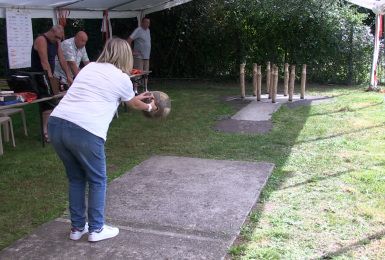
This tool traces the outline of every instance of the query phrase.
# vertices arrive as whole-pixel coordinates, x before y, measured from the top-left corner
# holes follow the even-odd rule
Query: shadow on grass
[[[343,171],[321,177],[317,176],[313,178],[308,179],[308,180],[298,183],[292,185],[286,186],[281,187],[280,190],[284,190],[294,188],[301,186],[307,185],[307,184],[325,180],[332,178],[340,177],[341,176],[346,174],[351,173],[357,170],[356,168],[352,168],[354,169],[350,169]],[[372,167],[385,166],[384,162],[379,164],[376,164],[370,166]]]
[[[295,144],[309,143],[324,140],[340,137],[346,135],[358,133],[377,128],[381,128],[385,126],[385,123],[381,124],[375,125],[374,126],[368,127],[363,128],[352,131],[343,132],[338,134],[328,136],[324,137],[320,137],[312,139],[301,141],[296,142]]]
[[[332,252],[328,252],[318,258],[313,258],[316,259],[332,259],[335,257],[341,256],[342,255],[361,246],[367,245],[376,240],[378,240],[382,239],[385,235],[385,230],[381,230],[381,231],[366,237],[356,242]]]

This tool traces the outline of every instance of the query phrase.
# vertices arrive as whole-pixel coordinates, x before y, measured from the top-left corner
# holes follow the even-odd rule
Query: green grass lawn
[[[334,96],[332,102],[289,109],[284,106],[273,116],[274,128],[270,133],[250,135],[219,133],[211,130],[217,119],[237,112],[230,105],[220,101],[220,97],[240,94],[236,84],[191,82],[159,82],[151,85],[151,89],[164,90],[172,99],[172,112],[166,121],[151,121],[135,111],[120,112],[118,119],[114,119],[110,127],[106,148],[109,179],[116,178],[153,155],[173,155],[217,159],[273,162],[276,167],[247,223],[242,229],[241,236],[230,251],[231,258],[240,259],[315,259],[319,258],[348,259],[385,259],[385,105],[381,94],[364,91],[357,87],[310,87],[308,94]],[[5,144],[5,153],[0,159],[0,249],[29,233],[39,225],[63,214],[67,206],[66,191],[67,185],[62,166],[50,145],[42,149],[39,138],[37,106],[29,106],[26,110],[30,136],[24,137],[19,118],[14,118],[17,148]]]

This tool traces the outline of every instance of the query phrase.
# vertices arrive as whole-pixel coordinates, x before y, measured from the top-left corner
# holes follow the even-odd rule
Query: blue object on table
[[[9,105],[18,103],[22,103],[22,101],[20,100],[14,100],[10,101],[0,101],[0,106]]]

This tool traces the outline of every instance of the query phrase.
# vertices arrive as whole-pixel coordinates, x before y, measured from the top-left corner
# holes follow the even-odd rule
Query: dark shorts
[[[40,102],[40,107],[42,111],[45,111],[52,110],[57,106],[58,102],[58,100],[54,99],[51,100],[42,102]]]

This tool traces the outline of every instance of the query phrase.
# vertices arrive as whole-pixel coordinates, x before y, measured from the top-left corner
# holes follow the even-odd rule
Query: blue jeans
[[[48,121],[48,133],[52,144],[57,154],[64,164],[69,184],[69,207],[72,226],[78,228],[84,228],[86,221],[86,205],[85,201],[86,195],[86,184],[88,181],[88,219],[90,232],[102,228],[104,221],[104,215],[107,177],[106,174],[106,160],[104,148],[105,139],[96,136],[75,124],[59,118],[51,116]]]

